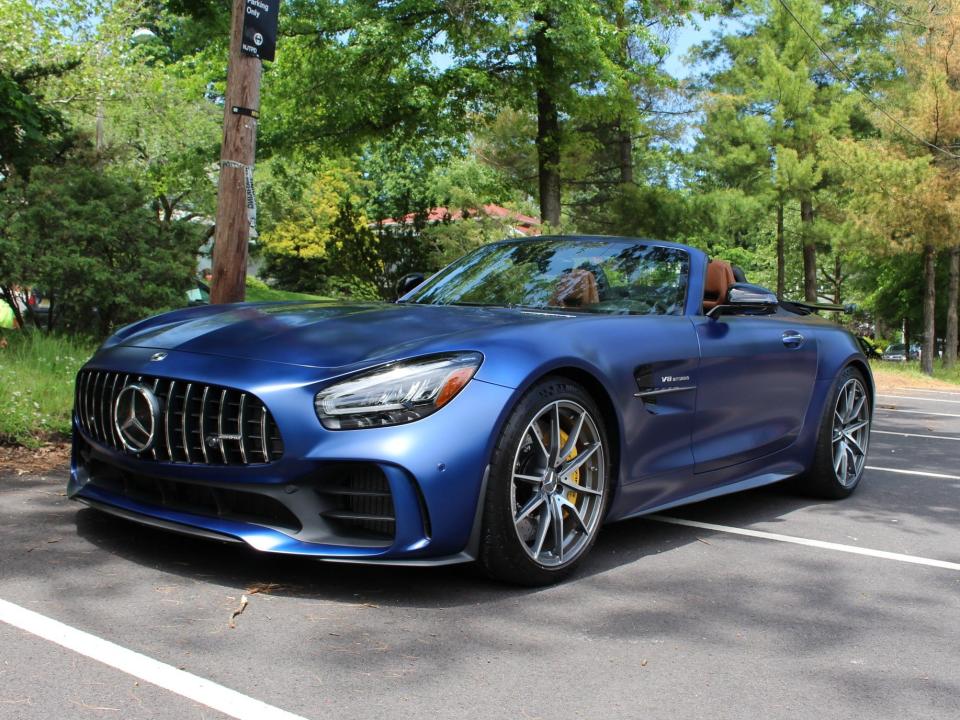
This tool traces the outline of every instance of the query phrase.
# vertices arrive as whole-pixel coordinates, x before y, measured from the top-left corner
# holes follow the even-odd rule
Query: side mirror
[[[396,286],[397,298],[402,297],[412,290],[414,289],[424,282],[425,276],[421,273],[410,273],[400,278]]]
[[[724,303],[716,306],[707,313],[708,317],[715,318],[723,314],[769,314],[775,312],[779,302],[775,293],[763,287],[747,283],[735,283],[730,286]]]

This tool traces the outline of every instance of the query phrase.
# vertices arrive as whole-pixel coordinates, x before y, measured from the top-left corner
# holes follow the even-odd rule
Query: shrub
[[[183,293],[191,282],[201,230],[190,222],[159,222],[144,191],[115,173],[100,169],[88,158],[77,157],[60,167],[36,167],[28,183],[8,182],[0,195],[0,280],[5,285],[39,286],[51,300],[51,316],[55,328],[103,337],[118,326],[168,308],[183,305]]]

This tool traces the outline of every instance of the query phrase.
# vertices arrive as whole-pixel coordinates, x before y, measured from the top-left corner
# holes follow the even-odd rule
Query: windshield
[[[500,243],[482,247],[451,265],[415,290],[405,301],[423,304],[460,305],[561,309],[596,313],[678,315],[683,313],[689,270],[689,254],[680,249],[616,240],[542,239]]]

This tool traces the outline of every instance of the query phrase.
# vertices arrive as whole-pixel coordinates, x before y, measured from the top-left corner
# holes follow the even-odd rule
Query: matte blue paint
[[[707,258],[700,250],[645,240],[649,244],[684,248],[691,258],[686,310],[683,316],[600,315],[499,308],[381,304],[282,303],[195,307],[150,318],[122,329],[100,349],[84,368],[163,376],[231,387],[255,394],[269,407],[284,440],[284,456],[273,464],[232,467],[145,462],[97,444],[74,423],[74,448],[68,495],[143,516],[240,539],[257,549],[339,560],[438,562],[469,558],[484,474],[501,427],[525,390],[551,373],[587,373],[604,389],[615,412],[607,432],[619,450],[608,522],[777,481],[804,470],[810,463],[825,402],[838,373],[850,363],[862,363],[870,383],[869,370],[854,338],[839,326],[809,315],[721,316],[713,321],[700,312]],[[293,534],[250,523],[205,517],[149,506],[84,484],[85,470],[76,448],[89,444],[93,457],[117,467],[165,478],[220,486],[274,488],[278,494],[310,487],[320,466],[327,462],[361,460],[379,464],[390,484],[397,518],[396,539],[389,547],[340,546],[313,527]],[[312,404],[315,393],[340,377],[386,362],[449,351],[479,351],[485,358],[473,381],[442,410],[417,422],[392,427],[331,431],[319,424]],[[635,397],[641,385],[669,387],[678,376],[695,389],[644,399]],[[786,347],[782,335],[790,329],[805,336],[799,347]],[[157,349],[169,352],[161,363],[149,361]],[[430,533],[426,534],[424,512],[429,515]]]

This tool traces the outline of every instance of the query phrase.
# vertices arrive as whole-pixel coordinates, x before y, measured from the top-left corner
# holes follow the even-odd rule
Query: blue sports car
[[[739,270],[692,247],[650,240],[600,237],[537,237],[482,246],[415,287],[393,304],[270,303],[194,307],[156,316],[123,328],[104,344],[77,376],[70,497],[92,507],[148,525],[280,553],[337,561],[433,565],[477,560],[493,577],[530,585],[555,582],[587,556],[602,524],[790,478],[805,492],[828,498],[844,498],[856,489],[865,468],[873,402],[872,374],[855,338],[840,326],[819,318],[805,304],[788,302],[747,281]]]

